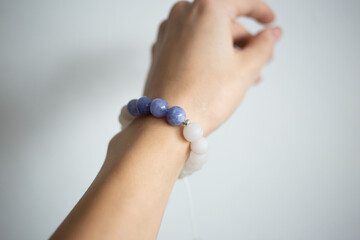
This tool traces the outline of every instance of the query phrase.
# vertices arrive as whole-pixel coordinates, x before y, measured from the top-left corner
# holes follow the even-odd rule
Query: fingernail
[[[277,27],[272,29],[271,30],[271,31],[273,35],[276,40],[279,40],[282,34],[282,32],[281,28]]]
[[[261,76],[259,77],[255,80],[254,85],[257,85],[262,82],[262,77]]]

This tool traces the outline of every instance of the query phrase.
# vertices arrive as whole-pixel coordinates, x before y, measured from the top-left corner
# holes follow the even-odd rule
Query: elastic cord
[[[189,206],[191,221],[192,228],[193,234],[193,240],[200,240],[200,238],[199,234],[197,230],[197,226],[195,218],[194,208],[192,194],[190,184],[188,180],[188,177],[184,177],[183,179],[186,189],[188,197]]]

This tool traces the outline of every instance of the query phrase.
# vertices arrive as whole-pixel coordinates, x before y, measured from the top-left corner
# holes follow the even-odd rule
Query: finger
[[[240,53],[245,60],[246,63],[252,65],[254,68],[259,69],[266,63],[271,59],[273,51],[274,46],[276,42],[282,35],[282,30],[278,27],[274,28],[266,29],[259,33],[249,40],[249,43],[245,47]]]
[[[152,57],[154,57],[156,49],[156,42],[152,45],[151,49]]]
[[[167,19],[163,21],[162,21],[160,25],[158,30],[157,41],[159,41],[159,40],[163,35],[165,31],[168,24],[168,20]]]
[[[248,42],[252,37],[252,33],[251,35],[242,25],[235,21],[234,21],[232,25],[232,34],[235,47],[243,48]]]
[[[260,76],[255,80],[254,85],[255,85],[259,84],[262,80],[262,77]]]
[[[234,19],[241,16],[246,16],[254,19],[261,23],[268,24],[266,23],[271,23],[275,18],[275,14],[267,4],[259,0],[230,0],[226,2],[223,3],[228,3],[229,5],[229,10],[231,15]]]
[[[169,18],[181,16],[184,12],[185,11],[190,8],[192,4],[190,2],[186,1],[179,1],[175,3],[170,11],[169,16]]]

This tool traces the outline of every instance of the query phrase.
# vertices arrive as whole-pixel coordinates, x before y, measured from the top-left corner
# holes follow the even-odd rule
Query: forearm
[[[115,236],[121,239],[155,239],[157,235],[166,205],[174,184],[189,153],[189,145],[182,136],[182,128],[170,126],[164,119],[157,119],[150,117],[141,117],[133,122],[130,126],[113,138],[110,143],[106,160],[98,175],[86,193],[55,233],[52,238],[83,239],[109,239]]]

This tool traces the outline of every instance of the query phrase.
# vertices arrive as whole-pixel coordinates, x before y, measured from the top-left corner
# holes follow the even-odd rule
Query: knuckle
[[[260,61],[259,62],[259,58],[253,55],[249,55],[247,56],[246,57],[246,61],[243,62],[243,70],[250,76],[258,76],[261,71],[262,65]]]
[[[259,62],[254,62],[248,65],[248,73],[252,76],[256,76],[260,74],[262,68],[262,64]]]
[[[268,30],[263,32],[263,36],[264,40],[270,42],[274,42],[274,37],[272,33],[270,33],[272,32]]]
[[[167,25],[167,20],[163,20],[165,21],[162,21],[159,27],[159,34],[162,34],[164,32]]]
[[[168,21],[166,20],[168,19],[164,20],[163,20],[160,25],[161,28],[165,27]]]
[[[272,32],[268,29],[260,33],[262,35],[258,36],[261,38],[259,40],[260,44],[263,48],[267,48],[272,49],[276,41],[274,36]]]
[[[204,5],[204,6],[214,3],[215,0],[195,0],[195,4],[196,3],[200,5]]]
[[[200,13],[208,12],[217,9],[216,5],[217,1],[215,0],[195,0],[194,3],[194,7],[195,5],[198,9]]]
[[[170,12],[170,16],[176,16],[182,12],[190,5],[191,5],[191,3],[187,1],[180,1],[176,3],[175,3],[172,8]]]
[[[154,54],[156,50],[156,43],[153,43],[151,49],[152,54],[154,55]]]

